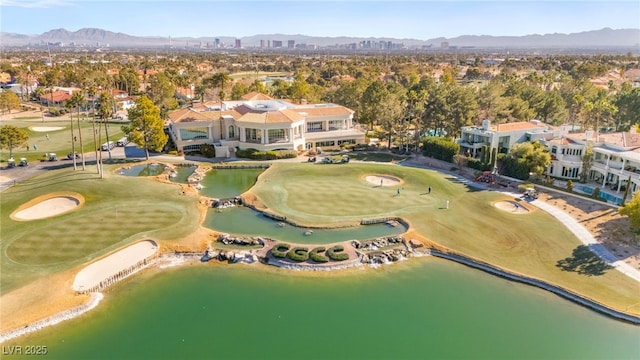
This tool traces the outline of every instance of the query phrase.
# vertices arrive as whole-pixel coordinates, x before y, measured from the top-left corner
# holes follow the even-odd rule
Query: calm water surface
[[[252,187],[255,183],[258,176],[265,169],[213,169],[209,171],[201,182],[201,184],[204,188],[199,191],[201,195],[213,198],[229,198],[237,196],[243,193]]]
[[[345,274],[292,273],[277,269],[242,265],[216,266],[194,264],[152,276],[141,276],[115,287],[97,309],[84,316],[5,345],[48,345],[48,359],[301,359],[416,359],[439,358],[506,359],[640,359],[640,328],[605,317],[543,291],[504,280],[466,267],[429,257],[405,262],[377,269],[353,270]]]
[[[408,229],[401,225],[393,227],[384,223],[371,225],[331,229],[312,229],[311,235],[304,235],[308,229],[285,224],[281,226],[278,221],[265,217],[261,213],[245,207],[237,207],[218,210],[209,208],[203,226],[223,232],[240,235],[259,235],[279,240],[307,244],[325,244],[355,239],[362,240],[385,236],[402,234]]]

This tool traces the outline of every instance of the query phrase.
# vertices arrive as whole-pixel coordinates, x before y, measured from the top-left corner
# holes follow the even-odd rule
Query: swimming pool
[[[601,191],[598,196],[608,202],[613,203],[617,205],[621,205],[622,203],[622,198],[614,196],[614,195],[607,193]],[[574,187],[574,190],[588,195],[592,195],[595,189],[591,187],[586,185],[579,185]]]

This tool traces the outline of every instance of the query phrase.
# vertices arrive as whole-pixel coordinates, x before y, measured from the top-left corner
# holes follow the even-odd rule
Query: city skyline
[[[75,31],[84,28],[97,28],[139,36],[203,37],[220,36],[242,37],[263,34],[281,34],[335,37],[381,37],[424,40],[440,37],[449,38],[464,35],[520,36],[534,34],[567,33],[595,30],[607,27],[615,29],[640,28],[640,1],[561,1],[362,1],[358,0],[340,1],[240,1],[194,0],[182,2],[137,0],[133,1],[13,0],[0,0],[0,31],[33,35],[59,28]]]

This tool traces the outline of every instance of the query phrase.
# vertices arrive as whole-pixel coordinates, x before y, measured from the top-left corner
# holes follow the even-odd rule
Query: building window
[[[341,130],[345,129],[345,122],[342,120],[332,120],[328,122],[329,128],[330,131],[335,130]]]
[[[228,129],[229,138],[235,138],[235,126],[231,125],[230,125]]]
[[[338,143],[339,146],[343,144],[356,144],[356,140],[354,139],[350,139],[346,140],[339,140]]]
[[[183,141],[199,139],[207,139],[208,137],[208,128],[204,127],[202,128],[196,128],[180,129],[180,137]]]
[[[258,129],[246,128],[245,131],[246,142],[255,143],[261,143],[262,139],[262,130]]]
[[[183,147],[183,152],[199,152],[200,150],[200,145],[188,145]]]
[[[273,143],[284,142],[288,141],[286,133],[287,133],[286,129],[269,129],[268,131],[268,135],[269,143]]]
[[[322,126],[322,122],[308,122],[307,125],[307,132],[318,132],[323,131]]]
[[[316,143],[316,147],[326,147],[335,146],[335,141],[321,141]]]

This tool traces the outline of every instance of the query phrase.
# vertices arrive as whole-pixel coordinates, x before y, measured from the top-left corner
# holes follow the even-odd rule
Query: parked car
[[[115,144],[112,140],[101,145],[101,150],[103,151],[107,151],[113,149],[115,146]]]
[[[127,138],[126,136],[121,138],[117,141],[117,146],[119,147],[123,147],[127,145],[129,142],[128,136]]]

